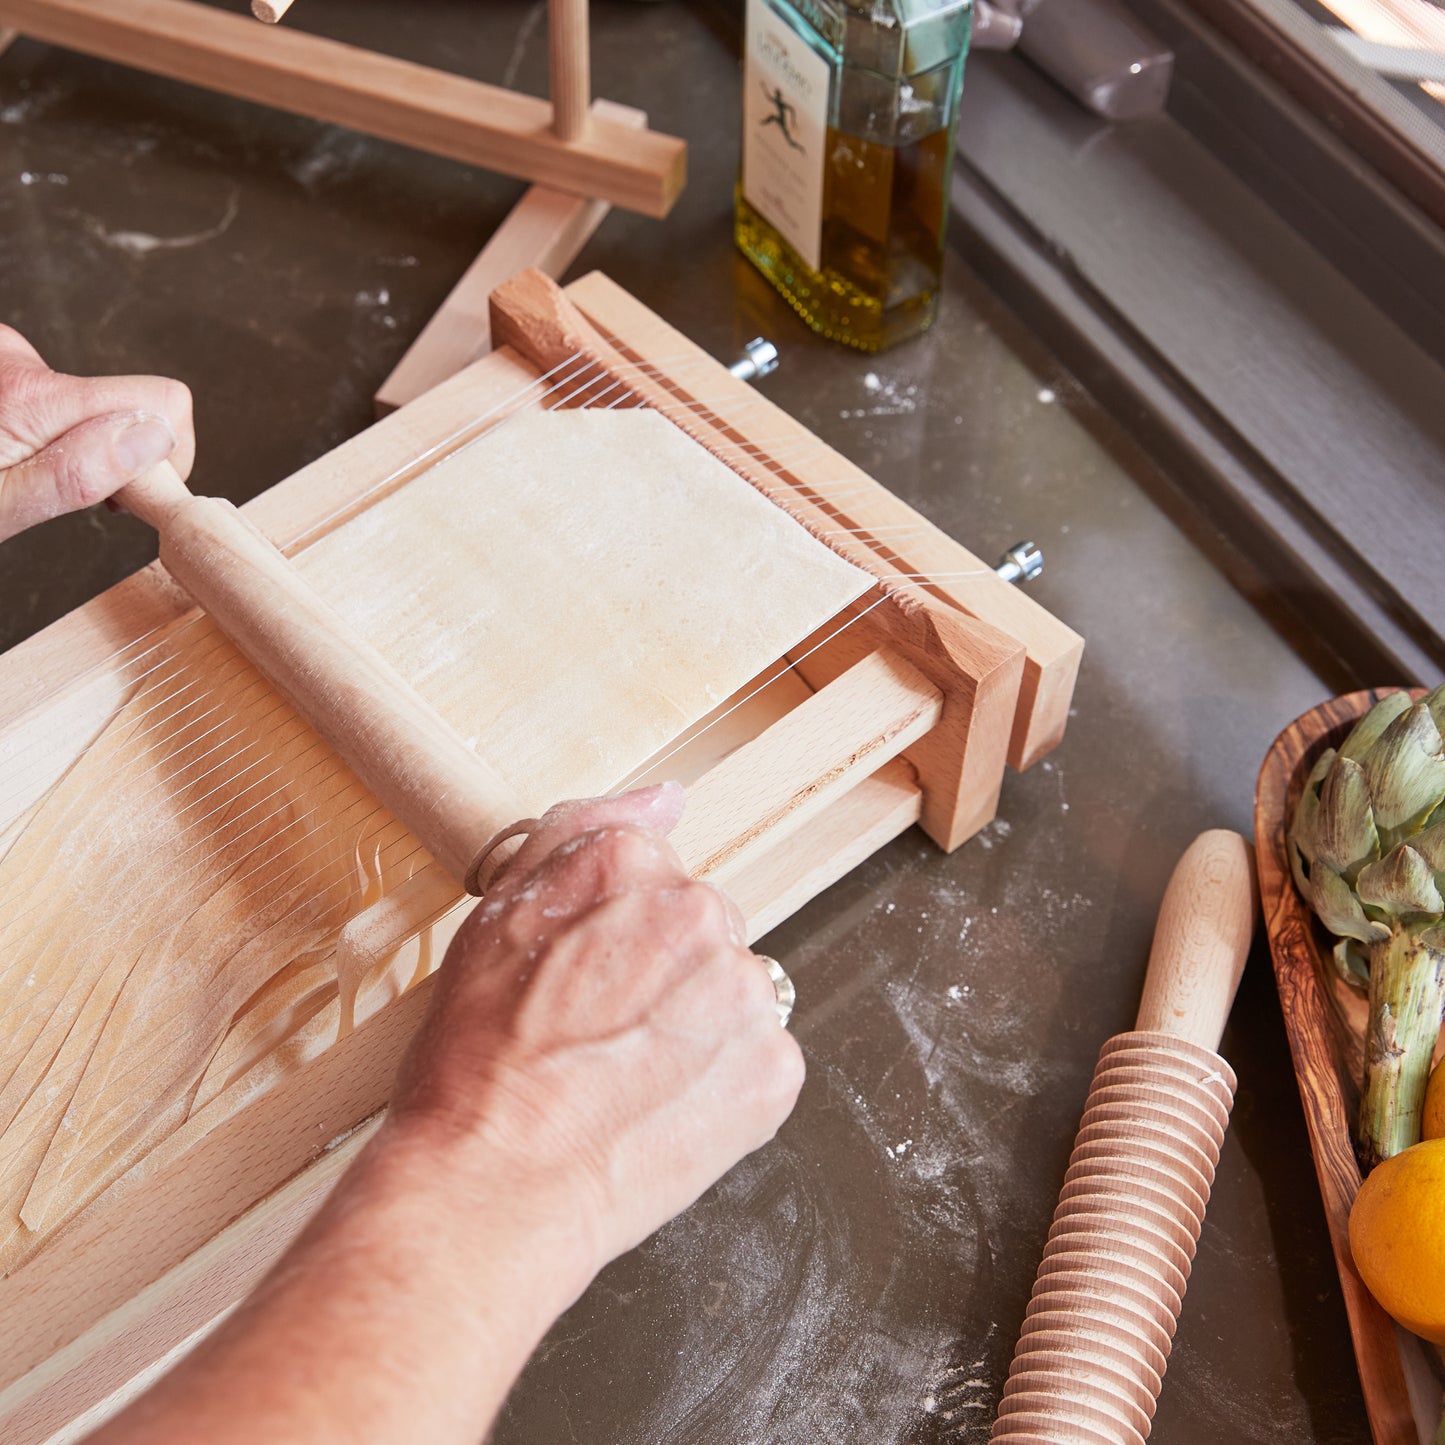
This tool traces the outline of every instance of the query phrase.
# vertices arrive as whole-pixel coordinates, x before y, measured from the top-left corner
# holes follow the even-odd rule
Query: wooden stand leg
[[[374,404],[379,419],[448,378],[490,349],[489,296],[494,288],[531,265],[556,278],[567,269],[611,209],[610,203],[535,184],[526,192],[458,282],[376,393]],[[619,125],[642,129],[646,124],[645,112],[600,99],[591,107],[595,117]]]

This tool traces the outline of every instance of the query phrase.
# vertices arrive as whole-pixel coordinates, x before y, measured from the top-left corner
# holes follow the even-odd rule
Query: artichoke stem
[[[1433,1050],[1440,1035],[1445,1008],[1445,955],[1402,929],[1371,949],[1368,1026],[1366,1030],[1364,1088],[1359,1120],[1358,1148],[1363,1171],[1367,1173],[1374,1165],[1419,1141],[1423,1104]]]

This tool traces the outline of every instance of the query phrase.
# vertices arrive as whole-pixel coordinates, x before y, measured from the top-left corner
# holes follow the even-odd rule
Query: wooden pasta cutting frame
[[[690,813],[674,839],[689,869],[729,889],[757,938],[916,820],[940,846],[952,850],[993,817],[1006,764],[1025,768],[1055,745],[1063,734],[1083,642],[1070,630],[599,274],[562,290],[532,271],[494,292],[491,325],[498,350],[247,505],[246,516],[284,552],[297,554],[421,477],[474,437],[467,419],[501,417],[537,382],[566,371],[572,403],[652,407],[870,578],[869,589],[782,657],[762,658],[745,702],[782,674],[793,690],[786,705],[763,716],[725,704],[734,733],[690,788]],[[375,1128],[398,1061],[426,1009],[431,984],[424,959],[409,987],[202,1134],[161,1142],[50,1236],[0,1287],[0,1418],[7,1441],[43,1441],[216,1319],[283,1250]],[[192,606],[156,565],[0,658],[0,742],[43,731],[51,747],[79,756],[118,702],[103,680],[115,649],[181,624]],[[428,938],[432,962],[459,917],[460,889],[435,868],[424,868],[353,917],[335,940],[337,974],[354,980]],[[0,857],[24,825],[24,808],[0,818]]]

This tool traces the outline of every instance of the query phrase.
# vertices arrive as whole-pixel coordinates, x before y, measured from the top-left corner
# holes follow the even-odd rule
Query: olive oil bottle
[[[971,0],[748,0],[744,79],[742,168],[737,190],[735,234],[739,247],[816,331],[871,353],[925,330],[935,317],[940,283],[954,126],[971,21]]]

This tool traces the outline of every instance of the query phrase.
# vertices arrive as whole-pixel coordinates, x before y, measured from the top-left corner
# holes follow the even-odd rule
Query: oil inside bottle
[[[871,353],[926,329],[935,317],[941,277],[946,206],[946,183],[952,151],[951,127],[902,144],[886,145],[828,127],[825,152],[819,266],[814,270],[738,188],[735,233],[740,249],[768,276],[809,325],[828,337]]]

